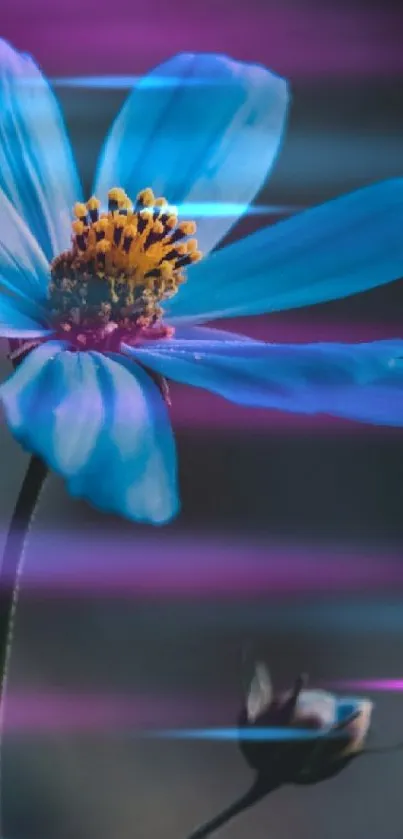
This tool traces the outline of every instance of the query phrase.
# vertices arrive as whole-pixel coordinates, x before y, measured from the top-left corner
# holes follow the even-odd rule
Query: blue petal
[[[22,310],[17,301],[0,293],[0,338],[27,338],[44,337],[51,334],[51,330],[47,329],[28,314]]]
[[[29,56],[18,53],[6,42],[0,39],[0,186],[27,224],[49,259],[69,247],[71,209],[74,202],[81,199],[81,190],[71,148],[56,98],[38,68]]]
[[[380,341],[366,344],[344,344],[280,345],[257,342],[219,341],[214,342],[200,341],[171,340],[152,347],[135,348],[123,347],[125,351],[147,367],[167,377],[183,383],[207,389],[239,404],[307,414],[322,413],[372,423],[403,427],[403,340]]]
[[[403,276],[403,178],[379,183],[305,211],[254,234],[220,251],[189,269],[188,281],[166,307],[167,314],[173,321],[182,318],[201,322],[217,318],[256,314],[298,307],[349,296],[395,280]]]
[[[5,289],[18,300],[18,304],[25,307],[33,317],[40,320],[46,318],[45,310],[47,290],[49,279],[49,265],[43,253],[21,218],[0,188],[0,290]]]
[[[246,342],[251,342],[254,340],[247,336],[225,330],[220,330],[214,327],[195,326],[191,324],[179,323],[175,330],[175,342],[182,341],[205,341],[214,342],[218,341],[229,342],[239,341]],[[160,345],[155,341],[150,342],[150,348],[160,346],[166,347],[165,339]]]
[[[91,467],[85,475],[85,481],[88,476],[87,495],[94,504],[102,509],[115,511],[131,520],[161,524],[166,522],[177,514],[179,506],[177,483],[176,450],[168,412],[157,387],[146,373],[137,365],[129,364],[118,356],[111,358],[95,353],[90,353],[97,366],[99,384],[103,399],[105,414],[103,432],[99,440],[91,462]],[[75,491],[73,481],[70,490]]]
[[[355,697],[341,697],[337,699],[337,722],[339,723],[343,722],[347,719],[353,714],[358,711],[362,702],[362,699]]]
[[[167,413],[157,388],[142,369],[123,360],[122,365],[97,353],[73,353],[65,350],[62,344],[53,341],[33,351],[13,375],[0,389],[0,396],[11,431],[24,447],[39,454],[52,468],[66,479],[71,494],[85,498],[96,507],[125,516],[133,520],[159,524],[168,520],[178,511],[175,447]]]
[[[41,426],[37,416],[44,400],[48,406],[51,393],[47,393],[44,383],[45,376],[53,359],[57,357],[64,347],[64,343],[57,341],[50,341],[40,345],[30,353],[17,369],[0,387],[0,401],[4,409],[7,422],[14,436],[24,447],[42,454],[40,450],[35,448],[35,432]]]
[[[223,217],[207,215],[199,220],[197,235],[200,249],[207,254],[223,237],[252,200],[266,178],[278,153],[284,128],[288,99],[287,82],[260,66],[239,63],[221,55],[185,53],[177,56],[157,67],[135,87],[117,118],[106,141],[100,158],[95,191],[105,197],[108,189],[114,186],[122,186],[133,199],[142,188],[151,187],[158,196],[164,196],[173,205],[213,203],[238,204],[239,208]]]

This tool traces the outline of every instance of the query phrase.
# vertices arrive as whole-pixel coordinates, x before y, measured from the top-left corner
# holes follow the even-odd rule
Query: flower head
[[[190,835],[187,839],[205,839],[228,822],[285,784],[307,785],[326,780],[338,774],[357,756],[368,753],[364,748],[371,724],[372,702],[367,699],[338,697],[326,691],[306,689],[306,676],[299,676],[289,691],[274,693],[268,669],[264,663],[257,661],[244,706],[239,719],[239,745],[243,755],[255,774],[254,782],[248,791],[216,816],[203,824]]]
[[[163,325],[161,303],[174,296],[185,279],[185,268],[202,258],[195,239],[190,237],[196,233],[196,223],[187,221],[179,222],[176,209],[169,206],[166,198],[155,198],[151,189],[141,190],[134,204],[122,189],[114,188],[109,190],[107,212],[100,212],[101,201],[93,196],[86,204],[78,203],[73,207],[76,218],[72,225],[72,247],[54,258],[50,266],[49,307],[52,324],[61,337],[67,337],[76,349],[120,350],[123,342],[132,345],[148,339],[171,337],[173,329]]]
[[[266,666],[260,662],[256,666],[246,703],[240,718],[241,734],[240,747],[247,761],[260,777],[275,786],[283,783],[312,784],[336,775],[356,756],[363,750],[369,732],[372,712],[372,702],[367,699],[337,697],[329,692],[321,690],[310,690],[306,688],[306,677],[299,676],[290,690],[279,694],[273,694],[270,677]],[[265,731],[272,735],[265,740]]]
[[[339,298],[397,279],[403,274],[403,182],[398,180],[377,184],[302,213],[211,254],[261,188],[280,150],[288,107],[288,83],[263,67],[239,63],[219,55],[182,54],[163,63],[134,87],[106,138],[97,167],[93,196],[85,203],[63,119],[53,92],[32,59],[0,40],[0,335],[13,341],[12,356],[18,369],[0,388],[0,400],[11,432],[24,447],[38,455],[66,479],[69,490],[99,508],[139,521],[163,523],[179,510],[174,440],[167,411],[167,379],[205,388],[239,404],[307,413],[323,412],[369,422],[403,425],[403,367],[395,359],[403,357],[403,341],[393,340],[363,344],[273,345],[200,325],[212,319],[255,314]],[[183,207],[203,207],[196,229]]]

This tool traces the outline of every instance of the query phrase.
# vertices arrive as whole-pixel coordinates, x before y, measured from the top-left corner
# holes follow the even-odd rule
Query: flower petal
[[[133,520],[161,524],[175,516],[179,506],[177,489],[176,456],[175,444],[168,413],[158,389],[149,376],[137,365],[132,364],[118,356],[108,357],[95,353],[90,353],[97,365],[98,379],[103,398],[105,417],[103,431],[92,459],[91,492],[90,500],[99,508],[117,512]]]
[[[288,95],[286,82],[263,67],[239,63],[220,55],[187,53],[178,55],[159,66],[140,81],[127,100],[111,129],[101,154],[95,189],[98,194],[105,196],[111,186],[122,186],[133,199],[142,188],[151,187],[158,196],[165,196],[171,204],[206,204],[206,213],[198,222],[197,238],[202,251],[206,253],[224,236],[259,190],[272,166],[279,150],[287,111]],[[240,210],[227,216],[215,216],[213,204],[241,204]]]
[[[256,662],[254,673],[249,690],[246,703],[247,718],[248,722],[255,722],[260,715],[268,709],[273,699],[273,687],[271,677],[267,667],[263,662]]]
[[[256,314],[294,308],[344,297],[393,281],[403,276],[403,179],[395,179],[373,185],[298,214],[289,219],[262,230],[222,250],[190,268],[188,281],[165,307],[170,320],[183,319],[201,322],[218,318]]]
[[[162,523],[171,518],[178,509],[175,447],[167,413],[157,388],[142,369],[123,360],[123,365],[96,353],[71,353],[59,342],[51,342],[33,351],[0,390],[0,396],[11,431],[24,447],[42,456],[52,469],[66,478],[70,494],[85,498],[97,508],[126,516],[132,520]]]
[[[50,362],[62,351],[65,345],[58,341],[49,341],[30,352],[14,373],[0,386],[0,401],[4,409],[8,425],[16,438],[25,448],[43,453],[33,445],[36,429],[41,426],[37,416],[44,399],[47,405],[51,396],[44,387],[44,378]]]
[[[403,426],[403,341],[399,339],[362,344],[315,344],[309,345],[265,344],[260,342],[202,341],[167,341],[152,348],[122,348],[147,367],[168,378],[212,391],[235,403],[307,414],[324,413],[365,422],[396,426]]]
[[[0,288],[5,288],[13,295],[30,306],[33,314],[44,315],[43,305],[45,304],[49,279],[49,265],[42,251],[25,224],[0,188]]]
[[[0,39],[0,186],[23,218],[49,259],[69,246],[71,209],[73,204],[81,199],[81,190],[71,148],[57,101],[49,85],[31,58],[14,50],[8,43]]]
[[[337,700],[337,720],[339,724],[344,723],[355,714],[358,714],[346,726],[345,731],[349,736],[350,742],[344,753],[345,755],[355,753],[361,750],[363,747],[370,728],[373,708],[373,704],[371,700],[362,698],[346,697],[342,697]]]
[[[44,337],[51,334],[51,330],[49,330],[32,318],[19,307],[17,301],[10,297],[0,294],[0,338],[27,338]]]
[[[298,697],[296,711],[296,715],[299,722],[303,722],[303,718],[316,716],[320,719],[323,729],[330,728],[337,722],[337,701],[335,695],[323,690],[302,690]]]
[[[353,697],[343,697],[337,697],[337,717],[336,722],[341,723],[350,718],[360,707],[363,698]]]
[[[235,341],[250,342],[254,340],[247,336],[226,330],[220,330],[214,327],[195,326],[191,324],[179,323],[175,330],[175,341],[183,340],[190,341],[213,341],[233,342]],[[159,343],[153,340],[153,346],[156,347]],[[165,346],[165,341],[163,341],[161,346]]]
[[[53,470],[59,473],[68,480],[79,480],[81,474],[88,466],[102,429],[104,417],[104,407],[98,384],[94,362],[87,353],[74,353],[65,349],[49,359],[37,383],[37,393],[28,420],[29,424],[26,445],[44,457]]]

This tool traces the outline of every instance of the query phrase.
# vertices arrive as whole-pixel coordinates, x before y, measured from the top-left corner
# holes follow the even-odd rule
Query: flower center
[[[163,301],[174,296],[186,278],[186,266],[199,260],[202,255],[197,248],[197,241],[192,237],[196,231],[196,223],[186,221],[178,223],[177,213],[164,198],[156,198],[150,188],[140,192],[134,205],[123,189],[113,188],[108,193],[108,212],[100,212],[101,202],[94,196],[85,204],[77,203],[74,208],[75,219],[72,224],[72,248],[54,259],[51,265],[51,279],[49,287],[49,304],[55,324],[78,346],[114,344],[123,340],[133,343],[143,338],[161,337],[172,332],[162,324]]]

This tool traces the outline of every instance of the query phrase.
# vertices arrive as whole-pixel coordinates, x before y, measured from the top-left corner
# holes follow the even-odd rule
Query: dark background
[[[320,684],[345,679],[403,679],[403,433],[321,418],[296,418],[227,406],[216,398],[174,387],[172,416],[177,433],[183,508],[180,518],[164,529],[141,528],[97,513],[68,497],[61,482],[52,475],[45,488],[27,552],[13,644],[4,722],[2,812],[4,839],[185,839],[190,830],[245,789],[250,776],[233,744],[138,739],[135,731],[144,726],[233,724],[241,698],[240,650],[247,639],[268,657],[277,685],[284,686],[303,668]],[[307,206],[377,180],[403,174],[402,13],[391,3],[237,0],[122,2],[6,0],[0,12],[0,34],[36,57],[51,78],[90,74],[140,74],[178,50],[216,50],[240,59],[262,62],[291,79],[293,98],[286,142],[271,180],[257,200],[263,204]],[[403,753],[356,762],[336,779],[314,788],[285,789],[222,831],[223,839],[339,839],[399,839],[403,829]],[[359,340],[402,336],[402,285],[395,285],[335,304],[238,323],[236,327],[273,340]],[[87,191],[103,136],[125,93],[58,87]],[[28,460],[1,425],[0,506],[2,541]],[[403,699],[398,691],[369,694],[376,700],[374,741],[381,743],[403,739]],[[231,234],[235,237],[252,226],[247,220]],[[0,376],[8,375],[11,365],[4,359]]]

